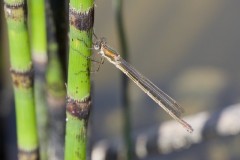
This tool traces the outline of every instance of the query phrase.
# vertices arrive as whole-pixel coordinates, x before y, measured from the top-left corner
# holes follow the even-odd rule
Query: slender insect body
[[[192,132],[193,130],[191,126],[188,123],[181,119],[181,114],[183,110],[177,102],[165,93],[155,85],[149,80],[141,74],[123,59],[121,57],[118,53],[108,46],[107,47],[106,41],[103,40],[105,39],[99,39],[101,40],[96,39],[98,40],[94,43],[94,48],[99,54],[100,55],[105,58],[111,63],[115,65],[115,67],[122,71],[125,75],[129,77],[136,85],[161,107],[173,118],[180,123],[183,127],[187,129],[188,132]]]

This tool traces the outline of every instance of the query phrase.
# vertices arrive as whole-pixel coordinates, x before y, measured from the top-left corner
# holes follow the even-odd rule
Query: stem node
[[[38,160],[39,154],[39,150],[37,147],[36,149],[28,151],[29,150],[23,150],[19,149],[18,154],[18,159],[21,160]]]
[[[83,119],[84,120],[88,120],[90,110],[91,102],[91,97],[89,96],[80,101],[78,100],[74,100],[73,98],[69,97],[67,97],[67,107],[66,105],[68,113],[70,113],[72,116],[76,117],[81,120]]]
[[[83,31],[88,31],[92,29],[94,20],[94,8],[92,8],[85,12],[79,12],[73,8],[69,8],[69,18],[70,24],[76,28],[77,29]]]
[[[19,88],[23,88],[27,89],[32,87],[33,81],[33,74],[32,69],[25,71],[19,71],[12,69],[10,69],[11,74],[14,87]]]

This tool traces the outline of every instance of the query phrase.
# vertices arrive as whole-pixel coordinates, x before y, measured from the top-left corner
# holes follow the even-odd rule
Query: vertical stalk
[[[122,94],[121,96],[122,100],[123,112],[124,118],[123,116],[124,124],[124,137],[127,154],[127,159],[130,160],[132,159],[132,151],[131,132],[131,114],[129,102],[129,93],[128,95],[129,87],[129,81],[127,77],[122,73],[121,72],[122,80]],[[122,14],[123,14],[122,10],[123,6],[123,0],[116,0],[114,1],[115,15],[115,19],[116,19],[118,35],[120,47],[122,57],[127,60],[128,58],[128,49],[126,37],[124,27],[123,18]]]
[[[49,133],[48,158],[51,160],[64,160],[64,147],[65,125],[65,100],[66,94],[64,82],[64,78],[61,64],[58,55],[59,49],[59,45],[56,40],[56,24],[54,23],[54,19],[51,6],[49,0],[46,0],[46,5],[47,17],[46,15],[47,23],[47,32],[48,46],[47,44],[49,58],[48,61],[46,78],[47,86],[47,94],[46,94],[48,106],[49,114]]]
[[[5,146],[4,141],[4,132],[5,130],[4,119],[1,114],[3,113],[2,108],[0,111],[0,148],[3,148],[1,149],[0,150],[0,157],[2,157],[2,159],[6,159],[4,150]],[[2,24],[3,20],[3,4],[1,0],[0,3],[0,23],[1,21],[0,26],[0,41],[3,42],[3,22]],[[0,74],[3,75],[3,65],[4,67],[3,62],[4,62],[3,59],[4,58],[3,53],[3,47],[4,47],[3,43],[0,43]],[[0,93],[2,92],[4,84],[3,84],[4,82],[3,77],[5,76],[1,76],[0,79]],[[0,96],[1,100],[3,97],[3,96],[1,93]],[[3,107],[2,103],[0,101],[0,105]]]
[[[68,8],[69,0],[47,0],[49,3],[53,12],[52,13],[54,23],[56,27],[55,26],[56,35],[56,39],[58,46],[58,53],[61,64],[62,70],[64,73],[64,78],[66,78],[67,66],[67,61],[68,43],[68,27],[69,29],[68,22]]]
[[[67,109],[66,114],[67,116],[65,144],[65,160],[86,160],[87,131],[87,124],[90,111],[91,98],[90,97],[90,61],[85,57],[89,57],[91,55],[92,37],[93,26],[94,16],[94,0],[70,0],[69,13],[69,22],[70,26],[69,41],[69,56],[68,73],[67,96]]]
[[[48,155],[49,159],[54,160],[60,160],[64,159],[64,144],[65,122],[65,98],[66,94],[65,90],[64,81],[62,70],[58,57],[56,53],[58,49],[56,44],[53,43],[55,42],[49,42],[49,62],[47,70],[47,75],[46,80],[47,78],[47,101],[49,109],[49,134]]]
[[[45,11],[45,4],[44,0],[28,0],[28,7],[30,32],[30,36],[31,50],[33,59],[34,71],[34,86],[35,90],[34,90],[36,106],[37,116],[37,120],[38,132],[40,148],[40,156],[41,160],[46,160],[47,158],[47,145],[48,141],[47,136],[48,138],[47,131],[47,109],[45,95],[45,74],[47,62],[47,51],[46,44],[47,46],[46,38],[46,34]]]
[[[3,9],[2,11],[3,5],[1,0],[0,5],[0,41],[3,42],[3,35],[2,37],[3,33],[3,25],[2,21],[3,15],[2,17],[3,13]],[[4,46],[2,42],[0,45],[0,64],[1,62],[0,67],[0,71],[1,75],[2,75],[3,71],[3,66],[4,68],[3,61],[4,63],[3,59],[4,55],[3,57],[3,48]],[[4,82],[3,78],[4,76],[1,76],[0,78],[0,90],[1,90],[3,86],[2,86]],[[3,130],[0,130],[0,136],[2,131]],[[1,144],[1,139],[0,141],[0,146]],[[0,156],[1,154],[2,150],[1,152],[0,150]]]
[[[17,128],[18,154],[19,160],[38,159],[38,143],[37,132],[35,111],[33,89],[33,78],[31,57],[29,43],[27,28],[27,17],[26,4],[24,0],[5,0],[4,2],[5,16],[7,20],[9,41],[10,53],[11,74],[13,83],[14,91],[16,112]]]

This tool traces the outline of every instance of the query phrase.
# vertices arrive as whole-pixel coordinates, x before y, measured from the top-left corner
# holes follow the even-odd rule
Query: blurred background
[[[240,32],[239,7],[240,1],[214,0],[191,1],[187,0],[176,1],[174,0],[161,0],[141,1],[129,0],[124,2],[124,10],[123,14],[130,55],[129,62],[144,75],[154,82],[159,87],[179,102],[185,110],[185,116],[194,114],[203,111],[208,111],[211,115],[225,107],[239,102],[240,89],[239,86],[240,75],[238,71],[240,54],[239,53]],[[100,69],[99,73],[93,75],[94,87],[94,103],[92,113],[93,137],[97,139],[120,137],[122,132],[122,113],[120,103],[120,77],[120,71],[107,62]],[[132,122],[133,132],[144,132],[166,120],[170,119],[168,115],[161,109],[133,83],[130,83],[130,104],[132,116]],[[159,159],[188,159],[208,159],[240,159],[240,154],[233,150],[240,147],[240,137],[236,137],[226,140],[220,139],[210,141],[194,147],[190,150],[164,157],[159,157]],[[109,44],[114,48],[119,51],[118,38],[114,16],[113,3],[111,0],[96,0],[95,29],[96,35],[106,37]]]
[[[240,91],[240,74],[238,70],[240,66],[240,30],[239,9],[240,1],[236,0],[203,0],[199,1],[195,0],[183,0],[179,1],[173,0],[152,0],[148,1],[140,0],[129,0],[124,2],[124,13],[123,11],[124,22],[130,55],[128,60],[134,67],[151,80],[159,87],[179,102],[185,111],[184,116],[192,115],[204,111],[214,114],[231,105],[239,103]],[[105,62],[101,67],[99,72],[92,75],[93,85],[93,104],[90,121],[90,142],[93,144],[103,139],[107,139],[111,142],[122,137],[122,112],[120,102],[121,81],[120,72],[112,64]],[[9,159],[13,159],[12,150],[16,150],[15,123],[11,89],[8,68],[8,47],[5,22],[1,5],[1,70],[0,87],[1,91],[0,124],[0,150],[5,146]],[[240,159],[240,154],[238,150],[240,146],[240,135],[230,136],[210,139],[197,144],[193,145],[187,149],[161,155],[149,155],[144,159],[203,159],[234,160]],[[143,133],[166,121],[171,118],[134,84],[130,82],[130,101],[132,126],[133,134]],[[113,2],[110,0],[96,0],[95,21],[95,33],[100,37],[106,37],[109,45],[119,51],[116,25],[114,17]],[[179,124],[177,127],[183,130]]]

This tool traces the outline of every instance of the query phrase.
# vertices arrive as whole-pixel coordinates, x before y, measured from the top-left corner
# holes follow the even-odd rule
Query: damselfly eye
[[[94,49],[96,50],[100,50],[100,45],[98,44],[94,44]]]

